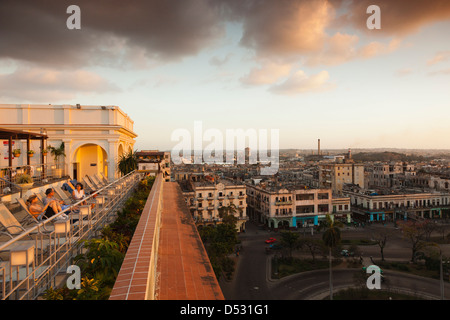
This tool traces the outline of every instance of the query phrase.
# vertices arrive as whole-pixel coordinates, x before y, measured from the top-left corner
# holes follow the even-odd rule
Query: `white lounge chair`
[[[90,190],[92,192],[94,192],[98,190],[100,188],[98,188],[89,180],[88,176],[85,176],[84,178],[83,176],[83,180],[85,184]]]
[[[0,203],[0,223],[3,227],[6,230],[1,232],[0,233],[8,235],[11,239],[20,234],[26,230],[20,223],[3,203]]]

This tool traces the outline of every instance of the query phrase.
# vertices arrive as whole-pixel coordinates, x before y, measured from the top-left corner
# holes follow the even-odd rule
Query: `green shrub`
[[[32,177],[28,174],[20,174],[16,176],[16,182],[17,184],[21,184],[32,183],[33,181]]]
[[[126,201],[123,209],[119,211],[117,219],[111,224],[103,228],[101,232],[102,236],[100,239],[93,239],[84,241],[84,246],[87,250],[86,253],[78,255],[74,258],[74,262],[79,266],[83,275],[80,290],[70,290],[65,286],[58,289],[50,288],[45,291],[43,298],[47,300],[103,300],[108,299],[116,278],[119,272],[127,250],[139,220],[154,181],[155,177],[146,177],[139,184],[137,189],[131,197]]]

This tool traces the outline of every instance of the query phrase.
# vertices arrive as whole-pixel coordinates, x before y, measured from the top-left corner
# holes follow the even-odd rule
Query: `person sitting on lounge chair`
[[[51,188],[50,188],[45,191],[46,196],[43,200],[44,205],[45,205],[49,202],[54,201],[56,204],[56,210],[58,210],[54,212],[58,213],[64,210],[70,206],[68,205],[64,205],[64,201],[63,201],[56,199],[54,190]]]
[[[77,183],[75,187],[75,191],[74,189],[72,193],[72,198],[77,202],[85,198],[85,193],[83,189],[83,185],[81,183]],[[83,205],[87,203],[85,202],[83,202]]]
[[[32,195],[26,201],[28,209],[32,216],[37,220],[38,220],[43,217],[49,218],[57,213],[57,203],[54,201],[48,201],[44,207],[40,206],[38,203],[38,199],[36,195]]]

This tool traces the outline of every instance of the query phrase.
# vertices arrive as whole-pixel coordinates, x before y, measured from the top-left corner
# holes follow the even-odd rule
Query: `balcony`
[[[113,221],[117,213],[135,189],[143,175],[137,172],[133,172],[104,186],[84,199],[71,205],[80,207],[79,214],[71,213],[72,206],[46,220],[40,221],[33,220],[31,225],[24,223],[24,230],[19,233],[0,243],[0,252],[6,253],[7,259],[3,255],[0,265],[0,278],[2,285],[0,289],[0,299],[35,300],[47,289],[55,283],[58,275],[66,272],[67,267],[73,263],[74,256],[79,253],[79,248],[85,240],[93,238],[102,228]],[[28,255],[25,263],[19,262],[13,257],[19,248]],[[59,220],[63,212],[69,214],[69,219]],[[83,206],[85,200],[89,205]],[[94,204],[93,209],[90,204]]]
[[[301,217],[310,216],[315,216],[319,214],[312,212],[309,213],[297,213],[293,216]]]
[[[286,213],[279,213],[272,216],[276,217],[291,217],[295,216],[293,212],[288,212]]]
[[[54,164],[44,164],[39,164],[27,165],[19,167],[0,167],[0,198],[9,195],[11,199],[13,194],[17,194],[20,198],[29,189],[24,189],[24,185],[19,184],[18,178],[24,175],[28,175],[32,180],[32,184],[27,188],[35,188],[63,180],[67,180],[68,177],[64,169],[60,169]]]
[[[292,200],[288,200],[290,201],[275,201],[275,205],[277,206],[286,205],[292,205],[293,201],[292,203]]]

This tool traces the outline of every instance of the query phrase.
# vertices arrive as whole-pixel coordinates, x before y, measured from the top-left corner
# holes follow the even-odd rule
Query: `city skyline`
[[[134,149],[152,149],[169,150],[178,143],[171,140],[172,131],[181,128],[193,132],[194,121],[202,121],[205,129],[279,129],[279,149],[317,149],[317,139],[321,138],[323,150],[332,149],[399,148],[404,149],[450,149],[448,119],[450,115],[448,106],[450,70],[450,4],[445,1],[353,1],[251,1],[229,2],[220,0],[158,1],[136,1],[133,6],[115,2],[59,1],[50,6],[38,1],[3,1],[0,5],[0,99],[2,103],[25,104],[54,104],[117,105],[134,120],[134,130],[138,135]],[[65,24],[70,16],[65,10],[73,3],[81,8],[81,30],[69,30]],[[373,3],[381,8],[381,30],[368,30],[366,23],[370,15],[365,11]]]

